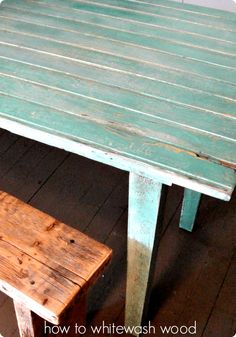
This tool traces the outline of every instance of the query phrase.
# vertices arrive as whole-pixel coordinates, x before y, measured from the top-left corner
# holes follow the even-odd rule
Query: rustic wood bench
[[[78,231],[56,220],[52,217],[28,205],[4,192],[0,192],[0,289],[13,299],[21,336],[28,337],[47,335],[45,329],[45,321],[56,325],[63,324],[70,329],[74,329],[73,324],[82,324],[85,311],[85,300],[89,285],[93,284],[101,273],[111,257],[111,249],[99,243]]]

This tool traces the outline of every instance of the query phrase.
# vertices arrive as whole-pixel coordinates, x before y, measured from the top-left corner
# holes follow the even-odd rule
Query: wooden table
[[[176,184],[187,188],[184,213],[188,215],[191,208],[191,199],[196,206],[201,192],[223,200],[229,200],[235,186],[236,144],[236,18],[235,14],[162,0],[103,0],[99,1],[61,0],[5,0],[0,7],[0,127],[23,136],[58,147],[130,172],[128,235],[128,266],[126,312],[126,324],[135,326],[140,324],[147,294],[147,286],[153,264],[152,257],[162,185]]]

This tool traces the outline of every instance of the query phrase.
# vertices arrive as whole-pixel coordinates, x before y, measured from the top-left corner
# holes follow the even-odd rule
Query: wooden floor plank
[[[215,199],[204,196],[201,204],[196,223],[196,230],[198,230],[197,238],[205,245],[218,248],[221,252],[222,255],[231,256],[233,253],[235,248],[236,236],[235,226],[236,220],[235,208],[236,196],[236,190],[233,194],[232,199],[229,203],[221,202]]]
[[[45,212],[49,212],[56,217],[81,230],[87,227],[89,223],[92,219],[120,179],[121,171],[110,168],[104,169],[104,165],[95,162],[91,165],[89,160],[72,154],[58,169],[55,173],[35,196],[32,200],[32,204],[36,207],[41,207]],[[63,208],[57,206],[63,204]],[[90,168],[88,171],[88,164]]]
[[[236,255],[234,254],[225,279],[215,304],[208,321],[202,337],[210,337],[214,335],[215,337],[228,336],[233,336],[236,332],[236,320],[235,316],[236,308],[236,291],[235,287],[236,277]]]
[[[128,200],[127,191],[128,193],[128,175],[124,173],[120,178],[118,183],[111,192],[98,211],[94,215],[87,227],[85,229],[85,233],[87,233],[98,241],[105,242],[107,241],[117,222],[127,208]],[[84,198],[82,201],[82,207],[86,206]],[[93,194],[94,199],[95,194]]]
[[[62,151],[57,150],[53,151],[48,147],[39,143],[34,143],[33,147],[22,157],[18,161],[0,180],[1,188],[10,193],[18,195],[22,200],[27,201],[31,198],[34,193],[40,188],[50,175],[53,171],[65,158],[68,155]],[[7,157],[5,162],[8,163]]]
[[[234,232],[235,220],[231,218],[234,212],[235,196],[229,204],[222,203],[218,204],[216,200],[208,198],[204,199],[199,210],[199,228],[197,225],[195,232],[190,234],[182,230],[178,229],[179,211],[176,215],[164,236],[160,244],[158,259],[159,259],[159,270],[157,267],[156,283],[156,287],[153,292],[150,317],[158,328],[160,334],[160,326],[183,325],[192,325],[195,319],[197,323],[197,337],[202,336],[209,317],[215,305],[216,300],[226,277],[235,245]],[[217,229],[220,216],[224,222],[225,226]],[[210,221],[209,214],[214,213],[214,221]],[[223,207],[227,207],[228,212],[222,212]],[[225,326],[223,316],[220,324]],[[209,230],[204,234],[206,226]],[[236,328],[235,324],[231,323],[233,327]],[[231,217],[226,215],[231,213]],[[166,247],[171,247],[171,250]]]
[[[0,129],[1,130],[0,147],[0,157],[6,152],[7,152],[12,145],[18,140],[18,136],[11,133],[5,132],[3,132],[3,129]]]
[[[101,325],[104,320],[108,324],[112,324],[120,314],[120,311],[124,305],[125,284],[126,264],[126,234],[127,212],[123,212],[122,216],[121,216],[106,242],[105,243],[113,249],[113,262],[108,268],[104,278],[99,280],[93,291],[93,296],[90,300],[90,311],[88,319],[89,324],[94,326]]]
[[[18,139],[14,134],[14,139],[6,149],[3,153],[1,157],[4,158],[1,162],[0,171],[0,177],[4,177],[16,164],[26,155],[29,150],[33,145],[33,141],[24,138],[20,138]],[[8,142],[9,138],[5,141]],[[11,139],[12,135],[11,134],[10,139]],[[4,140],[3,145],[5,142]]]

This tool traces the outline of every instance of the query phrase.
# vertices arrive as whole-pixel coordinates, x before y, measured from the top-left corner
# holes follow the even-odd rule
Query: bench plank
[[[30,307],[38,315],[46,320],[56,324],[59,322],[58,317],[61,312],[66,309],[72,298],[71,294],[76,297],[81,290],[81,287],[85,281],[81,279],[81,286],[76,284],[67,278],[60,275],[60,270],[55,268],[53,269],[48,267],[43,263],[38,260],[33,256],[25,254],[22,250],[9,243],[10,239],[4,237],[0,241],[1,269],[0,270],[0,290],[2,291],[12,298],[24,302],[26,306]]]
[[[111,254],[111,250],[101,244],[72,228],[37,210],[32,207],[1,191],[0,196],[0,257],[1,255],[0,284],[1,290],[13,298],[26,303],[37,314],[41,317],[53,323],[58,324],[60,320],[61,314],[71,303],[78,294],[83,294],[86,290],[95,280],[103,268],[109,261]]]

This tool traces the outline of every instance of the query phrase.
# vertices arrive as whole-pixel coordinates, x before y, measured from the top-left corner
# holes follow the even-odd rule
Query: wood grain
[[[152,261],[156,258],[155,253],[156,239],[159,228],[157,224],[158,215],[161,196],[162,185],[160,184],[136,175],[131,174],[129,180],[130,185],[129,196],[128,240],[128,256],[127,279],[126,302],[126,312],[125,323],[127,327],[138,326],[142,324],[143,319],[143,315],[148,304],[149,298],[148,299],[149,280],[152,279],[153,267]]]
[[[14,306],[17,320],[20,337],[42,337],[43,335],[43,321],[28,309],[25,305],[25,303],[14,301]],[[38,323],[37,325],[38,321],[41,325],[41,327]]]
[[[64,140],[67,149],[74,152],[74,146],[77,142],[76,154],[87,153],[89,157],[135,173],[145,172],[148,178],[154,178],[150,171],[155,168],[154,177],[169,185],[175,183],[194,190],[228,200],[235,186],[235,172],[221,167],[235,168],[235,106],[236,51],[235,42],[235,15],[201,9],[186,5],[179,6],[168,1],[159,3],[128,0],[116,1],[80,1],[70,0],[66,2],[59,0],[55,3],[47,0],[18,2],[14,0],[7,0],[1,5],[0,36],[1,47],[0,60],[0,72],[2,80],[0,84],[1,126],[6,127],[3,118],[9,119],[9,130],[16,131],[16,127],[11,122],[17,122],[27,137],[49,143],[48,138],[39,133],[63,137],[60,141],[55,138],[53,144],[57,146]],[[35,132],[28,133],[25,127],[31,128]],[[88,148],[82,149],[85,144]]]
[[[234,261],[226,275],[227,264],[235,248],[235,194],[230,202],[225,202],[204,196],[200,208],[197,220],[197,230],[190,234],[186,232],[178,230],[179,212],[173,217],[182,198],[183,189],[173,185],[169,190],[165,218],[166,225],[171,222],[160,241],[156,271],[158,275],[155,279],[149,310],[148,320],[156,327],[156,332],[160,333],[160,325],[192,324],[195,317],[198,323],[198,330],[197,337],[201,337],[205,329],[206,336],[233,336],[236,330],[235,313],[234,277],[235,265]],[[93,187],[94,191],[98,190],[103,182],[107,185],[113,186],[120,181],[127,180],[127,174],[123,172],[71,154],[63,166],[58,167],[57,159],[53,170],[53,158],[59,157],[57,149],[52,148],[50,156],[51,160],[50,171],[46,170],[48,157],[43,157],[39,165],[39,170],[45,168],[43,186],[37,186],[38,178],[38,172],[34,170],[34,165],[26,153],[22,155],[15,166],[8,170],[0,182],[7,180],[7,191],[30,201],[32,205],[50,214],[79,229],[85,230],[84,223],[88,224],[92,221],[92,227],[86,228],[86,233],[100,241],[106,239],[106,244],[113,249],[114,254],[113,259],[105,274],[91,289],[88,312],[88,327],[86,337],[92,337],[90,326],[101,325],[104,319],[107,324],[124,325],[124,317],[126,254],[126,234],[127,218],[126,213],[116,224],[116,219],[127,204],[127,186],[119,186],[114,196],[104,195],[98,198],[96,192],[89,197],[89,207],[94,205],[94,213],[83,214],[84,204],[80,192],[86,190],[91,180],[85,180],[86,170],[91,178],[98,169],[99,175],[94,181]],[[0,333],[5,337],[20,337],[13,332],[17,328],[13,308],[10,299],[0,303]],[[28,160],[33,172],[28,185],[26,177],[23,186],[17,179],[23,175],[25,171],[31,170],[23,164]],[[5,167],[9,157],[6,151],[0,159],[0,166]],[[38,158],[39,146],[34,146],[31,151],[31,156]],[[11,156],[17,158],[19,147],[15,146],[7,151],[12,150]],[[64,193],[67,200],[66,206],[71,204],[71,212],[64,208]],[[73,186],[72,190],[67,188],[63,183],[64,179]],[[229,256],[226,262],[221,256]],[[6,295],[2,294],[1,299],[7,299]],[[0,142],[0,149],[4,147],[4,143]],[[102,200],[108,202],[102,206]],[[184,318],[180,316],[184,310]],[[79,196],[74,192],[78,189]],[[11,135],[6,131],[10,140]],[[157,337],[152,333],[150,337]],[[208,322],[210,327],[205,328]],[[46,200],[50,197],[49,204]],[[101,170],[97,166],[102,166]],[[204,268],[205,272],[201,273]]]
[[[110,259],[111,253],[110,249],[81,233],[63,224],[51,217],[41,212],[11,196],[5,193],[1,192],[0,197],[0,218],[1,226],[0,235],[1,239],[0,243],[1,257],[1,279],[0,283],[2,292],[3,291],[16,300],[22,301],[33,311],[46,320],[56,324],[60,321],[60,317],[63,312],[71,303],[78,294],[83,294],[87,289],[96,279]]]

